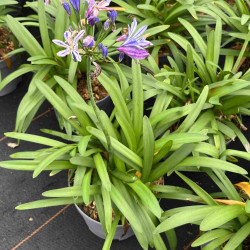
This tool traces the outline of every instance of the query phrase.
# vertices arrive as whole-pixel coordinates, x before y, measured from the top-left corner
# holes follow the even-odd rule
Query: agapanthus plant
[[[76,25],[72,22],[69,30],[64,33],[64,37],[65,41],[53,40],[54,43],[59,46],[65,48],[58,52],[56,56],[64,57],[70,54],[74,62],[81,62],[83,57],[86,57],[87,71],[87,84],[91,102],[95,112],[103,131],[105,131],[105,129],[98,113],[99,111],[96,106],[92,91],[90,71],[91,63],[98,69],[96,71],[100,73],[100,68],[98,64],[99,59],[105,60],[108,56],[109,48],[114,49],[115,40],[111,42],[109,47],[104,44],[103,42],[111,30],[115,32],[115,23],[117,16],[117,12],[109,7],[110,0],[103,0],[99,2],[92,0],[86,0],[84,5],[88,7],[82,13],[80,12],[81,8],[79,0],[71,0],[70,3],[75,12],[77,12],[78,24]],[[147,28],[146,25],[136,31],[137,25],[136,17],[130,26],[128,26],[128,34],[125,38],[124,34],[121,38],[117,39],[117,42],[125,40],[117,50],[122,53],[119,58],[121,60],[125,54],[135,60],[148,58],[149,54],[145,49],[145,47],[152,45],[143,35]],[[101,30],[97,34],[95,39],[95,31],[96,25],[99,21],[98,15],[101,10],[106,10],[108,19],[104,23]],[[68,15],[70,15],[69,6],[64,1],[63,5]],[[107,135],[106,138],[110,153],[111,151],[111,144]],[[81,19],[81,14],[83,14],[84,19]],[[72,26],[75,26],[75,30],[73,30]],[[112,26],[108,24],[112,22]]]
[[[116,42],[117,36],[122,30],[122,24],[116,24],[117,12],[109,6],[110,0],[104,0],[99,2],[90,0],[86,1],[72,0],[53,0],[46,2],[42,0],[35,2],[27,2],[27,5],[38,12],[38,19],[33,20],[34,26],[38,26],[38,20],[41,34],[42,47],[24,26],[24,25],[11,17],[7,18],[8,24],[12,31],[19,39],[23,47],[30,55],[28,59],[32,65],[28,64],[1,82],[0,88],[4,87],[8,82],[16,77],[28,72],[34,72],[34,77],[31,82],[29,91],[25,96],[18,109],[15,130],[25,132],[36,112],[39,108],[45,98],[33,84],[35,79],[41,80],[47,83],[49,87],[65,96],[67,95],[56,83],[54,79],[55,72],[67,80],[77,90],[78,80],[82,75],[87,80],[88,96],[98,118],[99,116],[92,90],[92,83],[91,74],[96,77],[101,73],[101,63],[109,64],[114,62],[111,56],[120,54],[120,61],[125,53],[135,60],[147,58],[149,54],[145,49],[146,45],[152,45],[146,41],[146,37],[143,37],[143,33],[146,32],[147,26],[144,26],[136,31],[137,27],[136,19],[133,20],[132,25],[128,27],[129,33],[123,43]],[[72,134],[72,126],[58,113],[58,120],[61,128],[65,128],[68,134]],[[99,120],[100,125],[105,132],[105,129],[100,118]],[[93,75],[91,72],[92,69],[96,69]],[[33,95],[38,97],[33,101]],[[25,108],[25,112],[21,111]],[[46,6],[46,3],[51,4]]]

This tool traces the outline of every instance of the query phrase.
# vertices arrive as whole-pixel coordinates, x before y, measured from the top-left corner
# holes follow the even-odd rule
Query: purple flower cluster
[[[110,26],[109,23],[111,22],[113,24],[112,29],[113,33],[116,29],[116,24],[115,24],[117,17],[117,12],[115,10],[111,10],[107,12],[107,14],[108,20],[106,20],[103,26],[104,26],[104,30],[108,30]]]
[[[133,59],[144,59],[148,57],[149,53],[143,48],[153,45],[152,43],[146,40],[146,36],[143,36],[143,35],[147,28],[147,24],[136,31],[137,25],[137,23],[136,18],[134,18],[130,28],[129,24],[128,27],[128,35],[124,34],[119,38],[118,37],[117,42],[124,41],[120,47],[118,49],[123,55],[120,55],[120,59],[121,57],[122,59],[125,53],[127,55]]]
[[[147,24],[137,30],[137,21],[135,17],[132,23],[128,27],[128,34],[124,34],[116,40],[117,42],[124,41],[118,49],[117,49],[120,53],[119,57],[119,61],[123,60],[125,54],[134,59],[143,59],[148,58],[149,54],[145,48],[152,45],[152,43],[146,40],[146,36],[143,35],[147,28]],[[87,52],[86,48],[97,48],[93,45],[95,44],[94,37],[90,35],[84,33],[89,29],[82,28],[82,31],[73,30],[71,26],[70,29],[64,33],[65,41],[53,40],[55,44],[64,48],[65,49],[60,51],[56,54],[60,57],[66,56],[70,54],[73,60],[81,62],[82,59],[80,54],[84,54]],[[91,27],[95,25],[99,20],[98,15],[101,10],[108,10],[107,15],[108,19],[103,23],[103,29],[106,31],[110,29],[110,25],[111,23],[113,32],[116,28],[115,23],[117,19],[117,12],[109,8],[110,0],[103,0],[98,2],[94,0],[85,0],[88,4],[88,8],[86,13],[86,17],[88,20],[88,25]],[[69,0],[70,4],[65,1],[61,3],[70,17],[72,8],[73,8],[75,12],[80,13],[80,8],[81,0]],[[98,40],[98,48],[102,55],[103,59],[106,59],[108,52],[108,48],[102,44],[102,40]],[[81,41],[81,47],[79,50],[79,41]],[[46,4],[50,2],[49,0],[46,0]],[[87,25],[84,22],[83,25]]]
[[[101,10],[109,10],[109,8],[107,7],[110,3],[110,0],[103,0],[99,2],[97,2],[94,0],[85,0],[88,4],[88,9],[86,15],[86,17],[88,20],[89,25],[92,26],[96,24],[99,20],[98,15]]]

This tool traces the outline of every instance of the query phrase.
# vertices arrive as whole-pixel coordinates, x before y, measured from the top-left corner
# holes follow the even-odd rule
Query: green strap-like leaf
[[[111,190],[111,196],[112,200],[120,211],[126,217],[133,229],[136,235],[136,236],[140,243],[143,248],[143,249],[147,249],[148,245],[148,242],[146,237],[142,226],[140,221],[133,210],[133,208],[129,206],[129,205],[125,199],[121,194],[119,190],[113,185],[111,184],[112,185]]]
[[[141,171],[142,163],[142,159],[136,154],[124,145],[117,140],[111,137],[110,136],[112,146],[114,150],[114,152],[118,157],[122,159],[126,162],[132,167],[138,171]],[[87,127],[87,129],[92,135],[97,137],[100,141],[106,145],[106,140],[104,135],[102,131],[99,130],[92,127]]]
[[[6,135],[5,136],[20,140],[24,140],[27,141],[44,145],[54,147],[66,146],[66,144],[59,141],[58,141],[44,137],[35,135],[21,133],[9,132],[4,134]]]
[[[66,153],[76,147],[75,145],[68,145],[59,149],[58,149],[51,154],[39,163],[39,164],[35,170],[33,174],[33,178],[37,177],[46,167],[54,161],[60,156]]]
[[[88,205],[89,204],[90,192],[90,186],[91,180],[93,169],[89,169],[88,173],[87,171],[83,178],[82,183],[82,195],[83,203],[84,201],[85,205]]]
[[[200,166],[209,168],[214,169],[218,169],[232,172],[242,174],[247,174],[248,172],[244,169],[236,165],[222,160],[210,158],[211,157],[195,156],[193,157],[188,157],[181,162],[176,166],[178,171],[178,167],[183,167]]]
[[[143,182],[147,182],[149,176],[152,168],[155,149],[154,133],[149,120],[148,117],[145,116],[143,119],[143,154],[144,158],[143,159],[142,178],[141,178]]]
[[[208,214],[202,221],[200,225],[200,229],[203,231],[206,231],[211,230],[220,226],[226,223],[243,214],[245,214],[245,210],[243,206],[239,205],[230,205],[226,206],[222,206],[217,209],[211,213]]]
[[[8,15],[6,18],[6,21],[9,27],[15,36],[25,49],[30,55],[31,56],[46,55],[45,51],[43,49],[38,42],[26,28],[14,18]]]
[[[178,133],[187,131],[195,121],[199,115],[201,111],[202,110],[207,98],[209,90],[208,86],[206,85],[203,90],[196,103],[192,110],[191,110],[189,114],[179,127],[176,132]]]
[[[0,162],[0,166],[7,169],[17,170],[28,171],[34,171],[38,165],[40,161],[21,160],[13,160],[11,161],[6,161]],[[63,170],[74,169],[77,167],[73,165],[68,161],[54,161],[54,162],[48,165],[44,170]]]
[[[197,195],[201,197],[201,199],[202,199],[209,205],[215,205],[217,204],[211,196],[204,190],[198,185],[194,182],[182,174],[177,171],[176,170],[177,175],[183,179],[194,191]]]
[[[103,159],[100,153],[98,153],[94,155],[94,160],[97,171],[102,183],[102,187],[109,191],[111,190],[111,184],[107,170],[107,168]]]
[[[195,144],[186,144],[182,146],[169,157],[162,163],[159,166],[152,170],[151,174],[150,175],[149,180],[152,182],[158,179],[163,176],[167,173],[171,171],[181,162],[192,152],[195,147]]]
[[[117,211],[115,215],[115,217],[112,223],[111,229],[110,230],[105,240],[102,250],[109,250],[113,241],[114,236],[116,231],[116,229],[118,225],[120,218],[121,215],[120,212]]]
[[[188,223],[193,223],[199,221],[204,218],[207,214],[211,213],[211,212],[216,210],[218,206],[207,206],[205,207],[198,207],[195,209],[190,210],[188,209],[182,212],[177,213],[173,215],[165,220],[156,228],[155,233],[161,233],[168,230],[184,225]]]
[[[128,184],[136,193],[140,198],[145,205],[156,217],[160,218],[161,216],[161,209],[158,201],[155,196],[149,188],[138,179],[136,182],[132,183],[128,183]]]
[[[223,249],[226,250],[236,249],[249,235],[250,233],[250,221],[249,221],[241,227],[231,238],[224,247]]]
[[[108,234],[111,230],[112,218],[112,207],[111,202],[110,191],[106,190],[108,189],[102,188],[101,191],[103,199],[104,210],[105,222],[107,232]]]
[[[196,247],[204,244],[209,242],[213,240],[227,235],[232,233],[231,231],[223,229],[216,229],[209,232],[207,232],[203,234],[196,240],[192,243],[192,247]]]
[[[19,205],[14,209],[20,210],[24,210],[41,208],[55,206],[65,205],[69,204],[78,203],[78,204],[83,202],[82,198],[79,198],[75,199],[71,197],[69,198],[56,198],[40,200],[27,203]]]
[[[69,187],[57,189],[46,191],[41,194],[45,197],[49,197],[52,198],[56,197],[60,198],[65,197],[79,197],[82,195],[82,191],[81,186],[76,186],[72,187]],[[90,185],[90,195],[101,194],[101,186],[99,185]]]

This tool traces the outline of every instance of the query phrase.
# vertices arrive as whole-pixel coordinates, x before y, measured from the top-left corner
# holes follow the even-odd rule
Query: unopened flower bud
[[[80,13],[80,2],[82,1],[78,0],[70,0],[70,2],[73,8],[79,13]]]
[[[110,27],[109,20],[106,20],[103,25],[104,30],[107,31],[109,28]]]
[[[88,23],[90,26],[94,26],[95,24],[99,22],[99,18],[95,16],[90,16],[88,19]]]
[[[102,45],[104,44],[101,43],[99,44],[98,45],[98,49],[101,51],[103,59],[107,59],[106,58],[108,54],[108,48]]]
[[[63,2],[63,6],[69,16],[71,15],[71,11],[70,6],[67,2]]]
[[[108,11],[107,14],[108,17],[112,23],[116,23],[115,22],[117,18],[117,12],[114,10],[110,10],[112,11]]]
[[[119,58],[119,62],[121,62],[124,58],[124,53],[120,53]]]

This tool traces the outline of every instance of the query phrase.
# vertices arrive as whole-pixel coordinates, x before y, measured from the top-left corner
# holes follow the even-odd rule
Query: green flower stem
[[[90,57],[87,57],[87,85],[89,93],[91,104],[94,110],[94,111],[99,123],[102,130],[103,131],[106,138],[109,156],[109,161],[111,168],[113,165],[113,152],[110,138],[106,129],[101,120],[99,113],[100,111],[95,102],[93,95],[92,87],[91,82],[91,78],[90,74],[91,70],[91,62]]]

